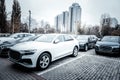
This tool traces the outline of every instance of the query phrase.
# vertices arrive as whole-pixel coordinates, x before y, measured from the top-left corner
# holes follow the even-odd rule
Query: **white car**
[[[35,34],[25,33],[16,33],[14,34],[10,35],[12,36],[6,37],[0,37],[0,44],[3,44],[4,42],[8,42],[12,43],[24,37],[27,37]]]
[[[71,35],[63,34],[46,34],[42,35],[42,36],[38,38],[34,41],[25,42],[17,44],[10,48],[9,55],[9,60],[11,60],[11,61],[24,66],[30,68],[36,68],[34,67],[41,69],[45,69],[49,66],[50,62],[54,61],[63,57],[70,55],[77,56],[78,54],[79,44],[77,40],[73,37]]]
[[[12,36],[6,37],[0,37],[0,55],[4,55],[4,53],[2,54],[4,48],[8,48],[20,41],[22,39],[26,37],[36,36],[34,34],[26,33],[16,33],[14,34],[10,35]],[[5,51],[6,53],[6,50]],[[5,55],[6,55],[6,54],[5,53]]]
[[[32,35],[34,36],[30,35],[32,36],[23,37],[22,39],[17,40],[14,42],[8,42],[8,41],[3,43],[3,44],[0,45],[0,56],[8,56],[8,54],[9,48],[18,43],[30,41],[33,41],[40,36],[42,35],[36,35],[38,36]]]

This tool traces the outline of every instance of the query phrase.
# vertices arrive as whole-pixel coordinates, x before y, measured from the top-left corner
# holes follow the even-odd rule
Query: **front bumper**
[[[10,45],[1,45],[0,48],[0,55],[3,55],[8,56],[8,54],[9,48],[13,46],[12,44]]]
[[[95,46],[95,51],[101,53],[114,54],[119,54],[120,50],[119,46],[118,48],[111,47],[109,46],[107,47],[103,47],[103,48],[99,46]]]
[[[21,65],[25,67],[32,68],[36,67],[36,64],[37,60],[35,56],[34,58],[34,54],[32,55],[24,55],[16,51],[12,51],[12,52],[13,53],[9,52],[9,60],[13,62]]]
[[[7,56],[8,56],[8,54],[9,48],[5,48],[0,50],[0,55]]]
[[[79,49],[85,49],[85,44],[79,44]]]

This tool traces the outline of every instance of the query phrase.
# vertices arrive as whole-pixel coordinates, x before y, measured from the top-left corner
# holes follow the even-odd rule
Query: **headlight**
[[[96,44],[94,45],[99,47],[101,45],[98,44]]]
[[[31,49],[33,50],[21,50],[20,53],[23,53],[25,55],[29,55],[33,54],[38,50],[34,49]]]

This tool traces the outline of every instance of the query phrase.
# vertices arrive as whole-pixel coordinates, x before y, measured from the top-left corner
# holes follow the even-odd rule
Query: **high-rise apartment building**
[[[68,28],[69,14],[69,12],[67,11],[65,11],[61,14],[56,16],[55,21],[56,31],[65,32],[67,32]]]
[[[68,32],[68,25],[69,17],[69,13],[70,12],[67,11],[63,12],[63,32]]]
[[[74,33],[76,34],[77,32],[78,27],[77,29],[78,25],[76,24],[81,24],[81,8],[78,3],[73,3],[72,6],[69,7],[69,12],[67,11],[65,11],[61,14],[56,16],[55,21],[56,31],[60,30],[59,31],[61,32]]]
[[[69,32],[71,33],[75,33],[76,35],[77,31],[78,27],[77,29],[78,25],[76,24],[81,24],[81,8],[79,4],[77,3],[73,3],[72,6],[69,7]]]
[[[62,14],[60,14],[56,16],[55,19],[55,24],[56,30],[57,32],[61,32],[62,23],[63,21],[62,22],[63,19]]]

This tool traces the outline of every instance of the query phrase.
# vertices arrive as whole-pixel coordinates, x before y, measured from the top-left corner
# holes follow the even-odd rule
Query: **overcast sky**
[[[82,16],[81,14],[82,19],[80,20],[82,20],[82,24],[83,24],[87,23],[85,24],[97,25],[95,24],[99,25],[101,14],[105,13],[109,13],[111,17],[113,17],[117,18],[117,19],[120,24],[120,0],[18,0],[20,4],[22,13],[22,18],[26,17],[28,16],[28,12],[30,9],[32,13],[32,17],[36,19],[38,21],[43,20],[47,21],[51,24],[53,25],[54,23],[54,19],[56,15],[60,14],[64,11],[68,11],[70,6],[71,6],[73,2],[74,4],[74,2],[79,3],[80,7],[81,5],[82,11]],[[12,6],[13,0],[6,0],[6,4],[7,12],[10,12],[12,10]]]

